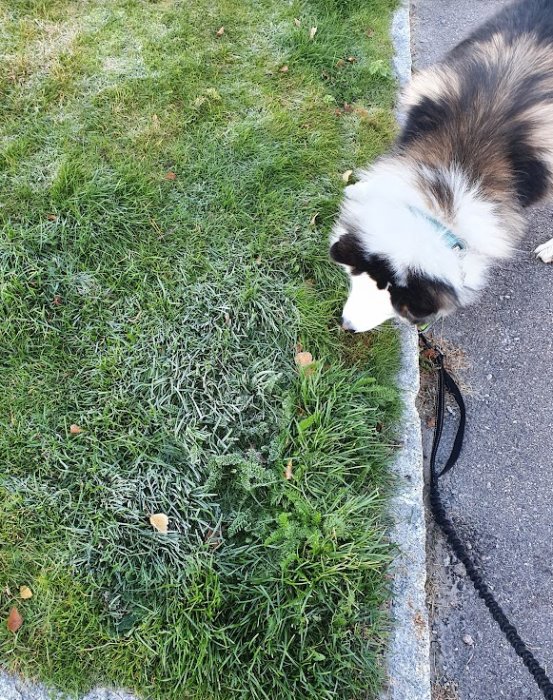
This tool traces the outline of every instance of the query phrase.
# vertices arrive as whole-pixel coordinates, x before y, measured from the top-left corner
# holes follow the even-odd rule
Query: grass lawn
[[[388,30],[394,0],[9,0],[0,5],[0,353],[0,449],[2,514],[0,520],[0,612],[5,618],[16,605],[24,620],[17,634],[0,627],[0,660],[4,666],[75,693],[100,682],[119,685],[159,700],[285,700],[375,697],[380,682],[379,661],[385,639],[386,564],[391,553],[383,538],[387,466],[398,404],[393,380],[398,358],[397,336],[389,328],[367,337],[343,338],[336,321],[347,283],[328,260],[327,237],[344,185],[341,174],[380,154],[394,133]],[[148,521],[153,512],[168,515],[168,534],[157,532]],[[299,350],[312,352],[314,364],[298,370],[294,357]],[[19,587],[29,586],[34,596],[22,601]]]

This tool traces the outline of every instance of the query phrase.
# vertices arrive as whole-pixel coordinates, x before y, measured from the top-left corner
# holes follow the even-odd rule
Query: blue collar
[[[448,228],[438,220],[417,207],[410,205],[408,205],[409,210],[416,215],[420,216],[430,223],[436,231],[445,241],[451,249],[461,251],[465,249],[465,244]]]

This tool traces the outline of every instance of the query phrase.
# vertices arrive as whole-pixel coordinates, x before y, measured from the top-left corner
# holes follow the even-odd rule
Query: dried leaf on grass
[[[79,434],[83,432],[83,430],[79,425],[75,424],[71,424],[69,429],[70,433],[70,434],[75,435]]]
[[[351,170],[346,170],[342,175],[342,179],[344,183],[348,183],[350,178],[353,173],[354,172],[350,169]]]
[[[312,40],[313,40],[317,32],[317,27],[311,27],[309,34],[309,38]]]
[[[297,18],[294,18],[294,23],[296,27],[300,27],[301,25],[301,20]]]
[[[292,460],[289,460],[284,471],[284,475],[285,479],[289,480],[292,479],[293,473],[293,471]]]
[[[355,114],[362,118],[367,119],[370,117],[370,111],[365,108],[359,107],[355,107],[354,110]]]
[[[215,550],[219,548],[223,544],[223,540],[222,533],[220,526],[215,529],[208,528],[205,539],[205,541],[211,548]]]
[[[151,525],[159,532],[165,534],[168,532],[168,515],[162,513],[151,514],[149,520]]]
[[[216,35],[219,38],[223,36],[225,32],[224,26],[222,26],[217,30]]]
[[[288,65],[283,65],[279,70],[279,72],[283,73],[287,73],[289,70],[289,69]]]
[[[25,600],[29,599],[33,597],[33,593],[31,589],[27,586],[23,585],[24,586],[20,586],[19,593],[21,600]]]
[[[296,364],[300,367],[304,367],[308,366],[313,363],[313,358],[311,353],[306,351],[298,352],[295,357]]]
[[[298,352],[295,357],[296,364],[303,372],[304,376],[309,376],[313,375],[316,369],[311,353],[305,351],[303,352]]]
[[[16,607],[14,605],[10,610],[9,615],[7,619],[7,627],[10,632],[15,633],[20,629],[23,623],[23,618]]]
[[[170,181],[175,181],[177,178],[176,174],[172,171],[169,171],[165,174],[164,179]]]

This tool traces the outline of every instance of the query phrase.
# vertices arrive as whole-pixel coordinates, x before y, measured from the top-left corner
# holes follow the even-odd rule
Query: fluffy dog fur
[[[458,45],[440,63],[416,74],[403,97],[406,122],[391,153],[377,161],[372,168],[360,172],[358,182],[346,188],[344,201],[331,240],[331,256],[353,276],[368,275],[376,282],[369,293],[366,285],[355,282],[344,310],[344,327],[360,332],[374,326],[374,315],[367,312],[373,305],[392,307],[394,313],[413,322],[429,322],[471,302],[484,285],[493,262],[507,258],[525,231],[524,208],[553,195],[553,2],[549,0],[523,0],[506,8]],[[553,239],[535,250],[544,262],[553,262]]]

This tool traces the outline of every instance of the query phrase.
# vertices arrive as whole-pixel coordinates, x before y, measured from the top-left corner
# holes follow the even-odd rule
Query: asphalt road
[[[553,268],[534,259],[532,249],[553,236],[553,207],[529,212],[529,229],[516,258],[496,270],[480,302],[448,320],[438,333],[464,351],[468,367],[460,375],[471,391],[468,402],[468,428],[464,451],[453,474],[442,479],[447,507],[479,561],[502,606],[549,674],[553,676]],[[529,674],[513,652],[464,575],[462,566],[448,559],[447,551],[439,546],[429,553],[434,569],[430,575],[438,589],[433,595],[436,612],[433,624],[433,650],[438,686],[449,680],[458,693],[438,696],[476,700],[538,700],[542,697]],[[507,3],[503,0],[417,0],[412,9],[414,66],[421,67],[435,61],[488,15]]]

